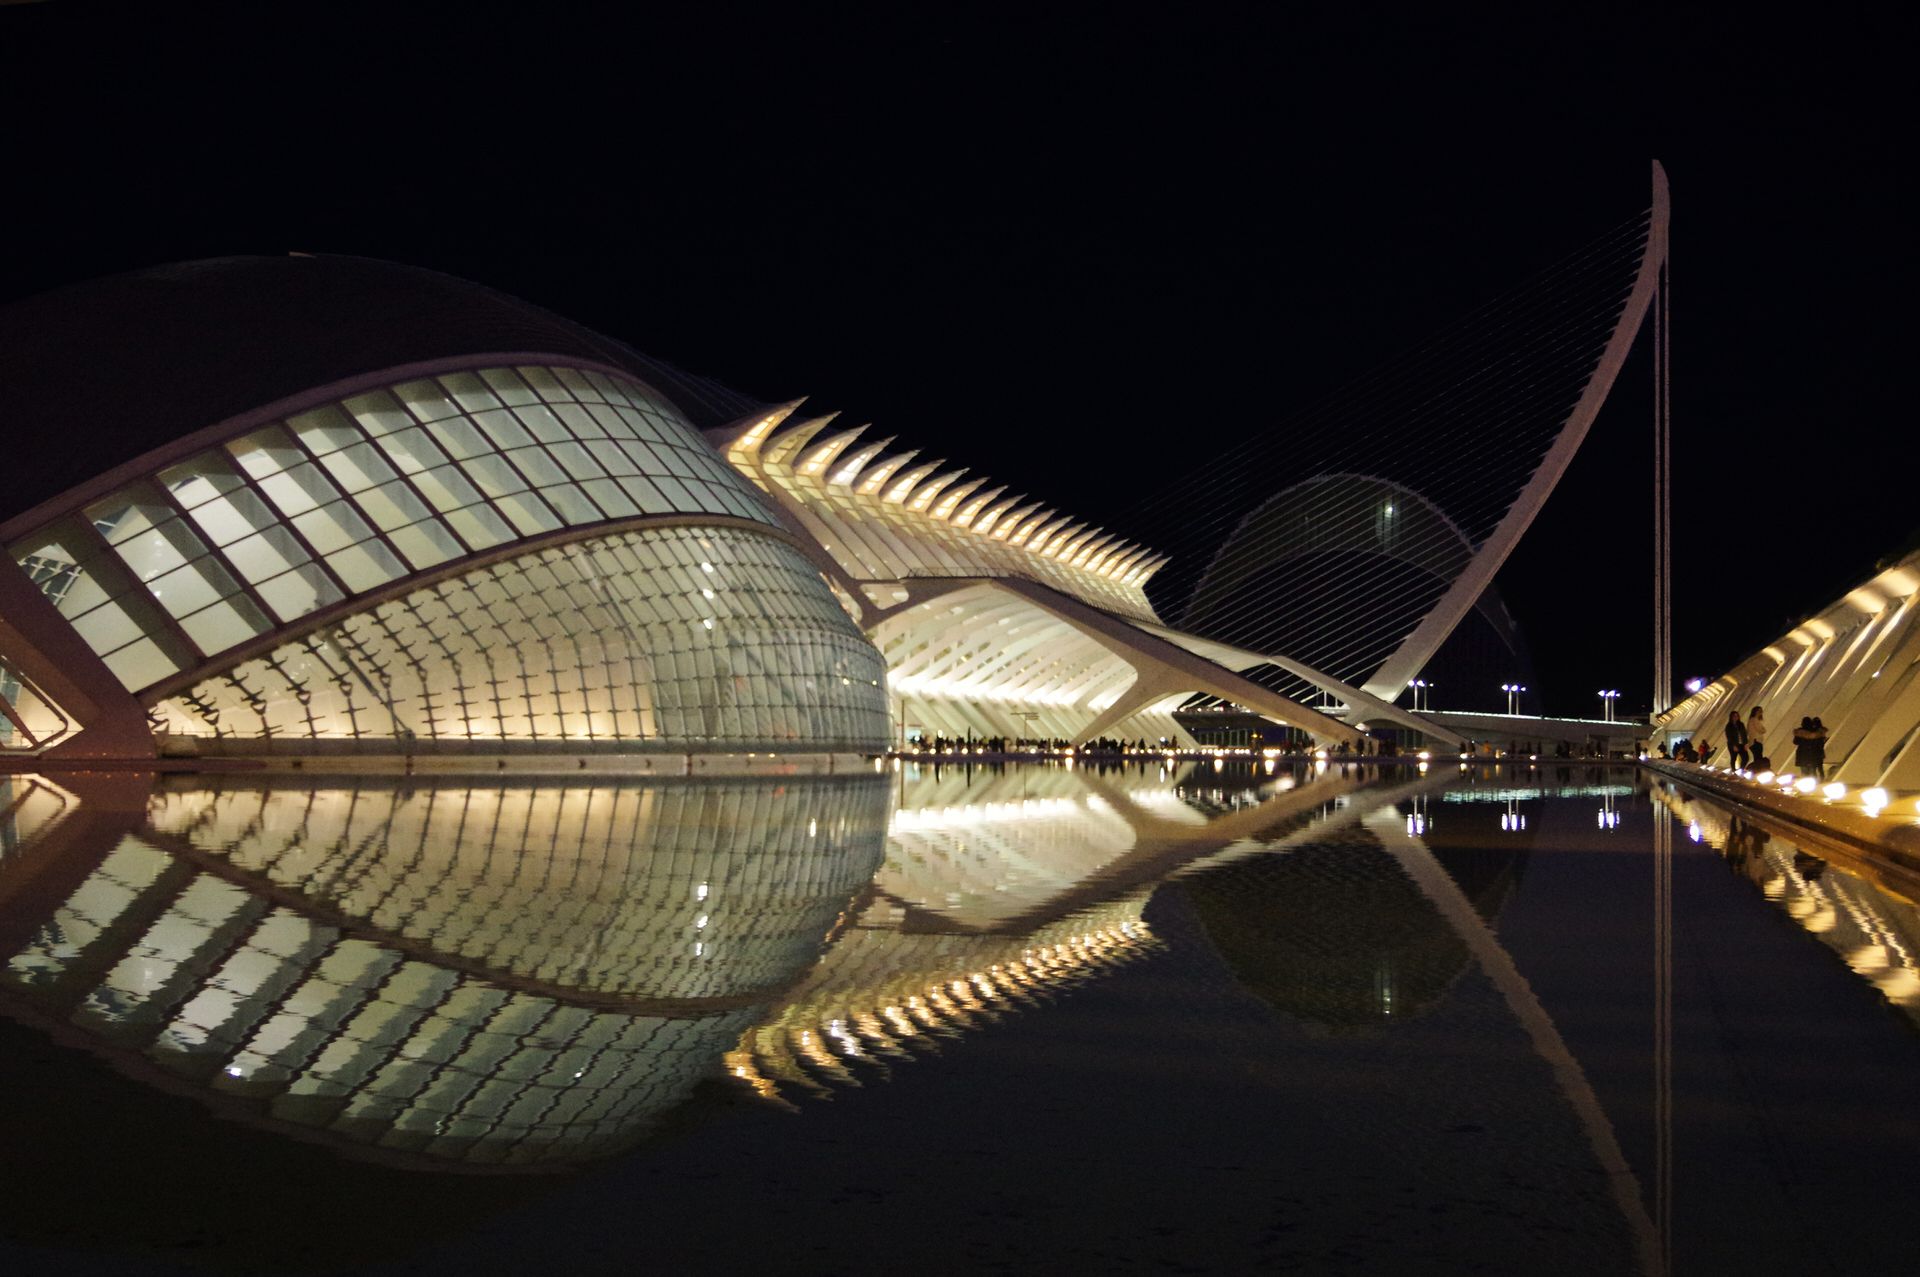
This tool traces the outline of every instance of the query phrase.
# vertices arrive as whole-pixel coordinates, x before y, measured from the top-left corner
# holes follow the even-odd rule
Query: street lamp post
[[[1500,689],[1508,695],[1508,715],[1517,715],[1517,695],[1527,690],[1526,686],[1515,684],[1502,684]]]
[[[1414,711],[1419,712],[1430,711],[1430,694],[1427,690],[1433,685],[1426,680],[1414,679],[1408,685],[1414,689]]]
[[[1620,696],[1619,690],[1602,690],[1598,694],[1603,701],[1604,717],[1606,721],[1611,722],[1615,721],[1614,701]]]

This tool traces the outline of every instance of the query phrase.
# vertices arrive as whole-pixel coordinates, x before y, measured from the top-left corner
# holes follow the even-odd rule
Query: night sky
[[[609,6],[259,9],[54,2],[0,7],[0,100],[7,138],[0,300],[158,262],[240,253],[345,252],[427,266],[509,291],[762,399],[808,399],[1098,521],[1167,501],[1176,484],[1204,503],[1207,463],[1645,207],[1650,158],[1664,161],[1674,188],[1677,674],[1716,674],[1849,586],[1920,525],[1909,463],[1890,464],[1913,427],[1896,389],[1910,325],[1883,312],[1909,292],[1900,111],[1865,39],[1803,28],[1766,46],[1663,38],[1651,52],[1520,30],[1493,41],[1461,28],[1305,30],[1274,5],[1049,16],[934,5],[840,17],[707,6],[695,25]],[[1651,694],[1651,362],[1638,350],[1573,467],[1498,581],[1530,638],[1548,713],[1593,715],[1602,686],[1643,710]],[[4,422],[16,465],[33,423]]]

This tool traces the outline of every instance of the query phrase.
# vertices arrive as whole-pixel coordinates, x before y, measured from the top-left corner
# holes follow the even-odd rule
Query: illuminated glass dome
[[[33,446],[7,488],[0,668],[20,717],[0,747],[71,754],[764,752],[880,749],[887,737],[881,660],[821,580],[812,553],[701,436],[699,428],[752,415],[755,403],[516,299],[431,272],[350,257],[225,258],[163,267],[75,286],[0,309],[0,348],[18,374],[0,388],[0,417]]]

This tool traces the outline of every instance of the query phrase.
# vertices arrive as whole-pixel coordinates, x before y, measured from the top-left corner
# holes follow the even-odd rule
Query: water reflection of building
[[[774,993],[806,971],[878,860],[885,790],[878,778],[443,789],[354,786],[293,791],[241,786],[173,790],[154,799],[151,818],[93,853],[92,869],[4,959],[0,982],[13,1008],[137,1075],[194,1094],[219,1112],[379,1159],[426,1166],[529,1167],[599,1157],[632,1143],[686,1096]]]
[[[1156,769],[925,769],[903,779],[872,901],[812,974],[744,1037],[728,1064],[767,1094],[856,1080],[862,1069],[883,1068],[934,1041],[1045,1000],[1159,947],[1141,915],[1155,883],[1209,857],[1242,855],[1351,823],[1401,791],[1396,785],[1365,791],[1362,770],[1279,774],[1185,764],[1169,774]]]
[[[1909,881],[1892,884],[1874,880],[1874,867],[1840,852],[1811,855],[1750,816],[1743,818],[1703,799],[1656,786],[1652,793],[1684,823],[1689,837],[1718,851],[1732,870],[1748,880],[1798,924],[1841,957],[1847,965],[1915,1021],[1920,1023],[1920,907],[1895,888],[1913,889]]]
[[[1275,1008],[1315,1028],[1341,1034],[1413,1016],[1437,1000],[1470,965],[1470,952],[1447,920],[1365,825],[1350,824],[1279,855],[1240,857],[1181,879],[1209,938],[1244,986]],[[1512,845],[1489,847],[1487,837],[1462,836],[1462,822],[1439,822],[1439,829],[1423,825],[1424,843],[1482,916],[1492,921],[1515,887],[1524,868],[1530,838],[1506,839]]]

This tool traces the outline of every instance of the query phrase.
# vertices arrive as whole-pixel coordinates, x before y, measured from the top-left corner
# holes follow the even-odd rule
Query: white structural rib
[[[1428,661],[1477,600],[1548,497],[1574,455],[1611,388],[1649,308],[1666,254],[1669,222],[1669,190],[1664,169],[1656,160],[1652,167],[1652,213],[1647,244],[1634,287],[1598,365],[1550,450],[1500,523],[1436,605],[1366,684],[1363,690],[1384,700],[1394,700]]]

